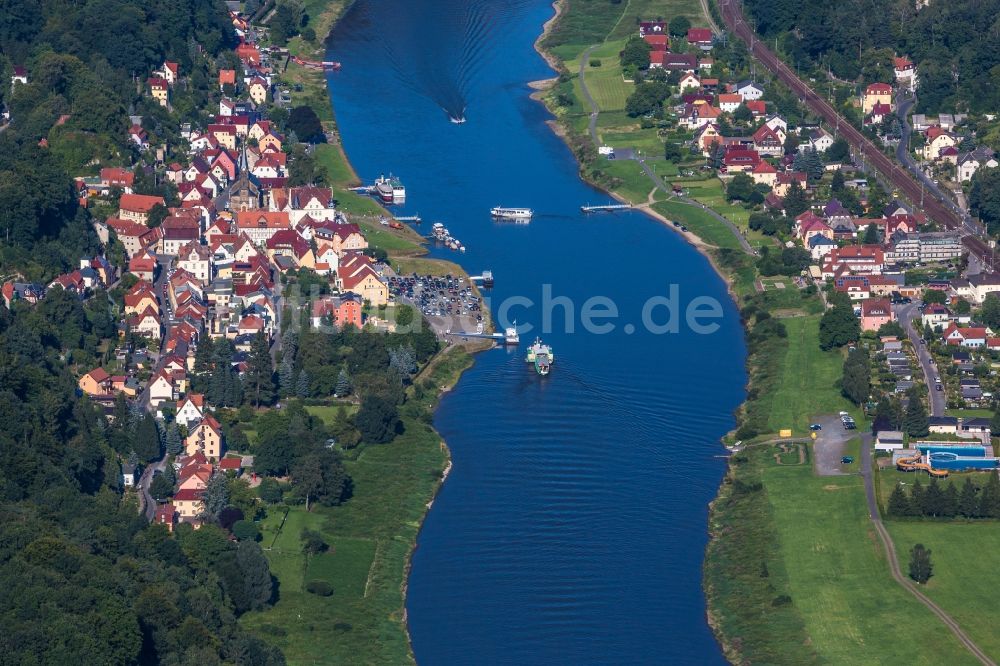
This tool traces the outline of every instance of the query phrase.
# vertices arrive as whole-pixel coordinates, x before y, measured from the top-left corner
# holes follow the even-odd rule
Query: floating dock
[[[492,288],[494,284],[494,278],[491,270],[484,270],[481,275],[470,276],[469,280],[476,282],[482,282],[484,287],[488,288]]]
[[[422,222],[422,218],[418,215],[414,215],[410,216],[398,216],[393,218],[399,222],[404,222],[416,224],[420,224]]]
[[[593,206],[587,205],[580,207],[582,213],[607,212],[621,210],[625,210],[633,208],[633,204],[609,204],[605,205],[599,205]]]

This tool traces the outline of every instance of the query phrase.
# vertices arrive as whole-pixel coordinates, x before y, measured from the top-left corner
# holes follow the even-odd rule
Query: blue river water
[[[363,181],[391,172],[404,179],[408,199],[400,214],[420,212],[426,233],[432,221],[441,221],[469,248],[465,254],[434,248],[431,254],[459,262],[472,274],[491,268],[498,280],[489,297],[495,314],[515,296],[534,303],[510,308],[507,316],[532,327],[519,348],[485,351],[442,403],[434,423],[451,448],[454,467],[425,522],[413,560],[406,605],[414,650],[420,664],[667,664],[710,664],[724,661],[706,621],[700,571],[707,539],[707,509],[725,470],[719,438],[734,425],[732,413],[744,397],[744,346],[736,309],[707,260],[664,224],[636,212],[583,216],[578,207],[609,199],[580,180],[573,155],[545,124],[549,113],[529,96],[528,82],[553,75],[531,46],[553,11],[548,0],[358,0],[332,34],[328,56],[343,63],[343,70],[329,75],[330,89],[346,151]],[[554,347],[555,361],[549,377],[538,377],[524,361],[525,346],[545,325],[545,294],[555,303],[543,339]],[[581,311],[591,297],[607,297],[619,311],[611,332],[584,330]],[[488,210],[495,205],[532,207],[537,213],[529,225],[494,223]],[[695,332],[683,312],[698,299],[718,303],[718,319],[699,319],[715,332]],[[674,295],[676,304],[652,307],[652,320],[664,325],[673,312],[678,332],[650,331],[641,316],[649,300]]]

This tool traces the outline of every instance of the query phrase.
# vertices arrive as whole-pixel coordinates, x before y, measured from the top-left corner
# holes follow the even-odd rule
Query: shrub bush
[[[306,588],[307,592],[320,596],[327,597],[333,595],[333,589],[331,585],[325,581],[319,580],[312,580],[307,583]]]

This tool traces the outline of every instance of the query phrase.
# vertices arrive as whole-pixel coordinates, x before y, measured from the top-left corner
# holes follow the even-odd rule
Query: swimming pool
[[[982,446],[975,446],[969,445],[965,446],[925,445],[918,445],[919,450],[925,454],[944,453],[954,454],[955,456],[982,458],[986,456],[986,449]]]
[[[932,468],[937,469],[953,470],[976,469],[996,469],[1000,464],[1000,459],[996,458],[988,458],[981,456],[961,456],[951,452],[933,452],[929,454],[929,462]]]

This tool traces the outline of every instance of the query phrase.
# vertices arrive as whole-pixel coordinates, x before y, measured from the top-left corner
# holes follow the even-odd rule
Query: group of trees
[[[308,413],[299,401],[291,401],[281,410],[273,410],[260,415],[257,420],[257,443],[253,450],[255,454],[255,470],[262,474],[279,477],[292,476],[292,493],[302,499],[308,507],[314,500],[328,506],[340,504],[351,496],[352,484],[340,457],[329,445],[330,434],[320,419]]]
[[[821,349],[826,350],[844,346],[859,339],[861,333],[859,320],[854,314],[853,306],[846,294],[838,292],[832,292],[829,296],[831,307],[824,312],[819,325],[819,344]]]
[[[857,405],[863,404],[869,397],[871,386],[871,364],[868,352],[865,348],[859,347],[850,351],[844,362],[841,388],[843,395]]]
[[[790,0],[752,0],[745,5],[759,31],[770,40],[778,38],[780,52],[800,67],[815,65],[830,69],[837,78],[852,80],[859,79],[865,83],[892,81],[892,56],[905,53],[918,65],[919,77],[918,97],[921,111],[931,112],[960,110],[989,111],[1000,105],[1000,91],[995,84],[996,68],[1000,63],[1000,52],[993,44],[996,18],[1000,11],[1000,0],[960,0],[948,3],[931,3],[919,9],[912,3],[899,3],[892,0],[850,0],[840,3],[828,3],[817,0],[794,2]],[[946,26],[961,26],[960,30],[949,30]]]
[[[633,91],[626,100],[625,111],[630,117],[635,117],[651,115],[655,117],[663,115],[663,103],[671,96],[671,85],[665,81],[656,81],[650,80],[638,83]]]
[[[783,275],[788,276],[796,276],[811,263],[810,253],[801,247],[789,247],[783,248],[779,251],[773,251],[769,246],[761,246],[760,251],[760,256],[757,262],[758,272],[763,276]]]
[[[989,475],[989,480],[980,489],[967,477],[959,490],[957,482],[942,483],[934,477],[926,487],[921,483],[920,478],[916,477],[908,493],[902,484],[897,484],[890,496],[887,507],[888,515],[896,517],[922,517],[981,519],[1000,519],[1000,480],[994,475]]]

